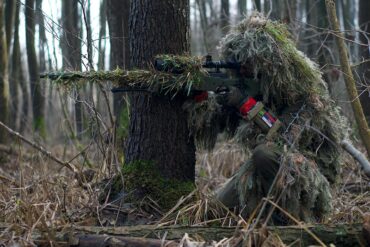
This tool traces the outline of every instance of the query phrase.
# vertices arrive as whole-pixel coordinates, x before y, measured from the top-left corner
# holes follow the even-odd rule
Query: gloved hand
[[[239,88],[233,86],[230,86],[226,87],[221,87],[217,89],[215,93],[217,94],[216,99],[219,104],[230,106],[239,109],[240,107],[244,102],[247,98],[248,96],[243,93]]]

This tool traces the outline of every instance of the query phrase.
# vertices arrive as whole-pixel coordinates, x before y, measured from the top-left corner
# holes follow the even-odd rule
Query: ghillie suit
[[[255,13],[251,18],[243,21],[233,28],[221,42],[220,47],[221,54],[224,59],[238,62],[255,77],[247,82],[259,88],[258,92],[254,95],[276,114],[283,125],[273,139],[266,140],[258,126],[251,122],[242,122],[233,134],[234,138],[239,141],[249,150],[254,150],[252,156],[217,194],[220,200],[230,207],[239,205],[247,215],[251,215],[258,205],[262,198],[266,196],[274,178],[281,166],[280,176],[273,191],[281,206],[296,218],[309,222],[323,219],[332,210],[330,184],[336,183],[340,169],[340,153],[338,143],[344,136],[343,121],[339,114],[339,110],[329,96],[327,88],[316,65],[301,52],[297,50],[285,26],[279,23],[268,20]],[[208,126],[219,123],[209,123],[209,119],[219,119],[207,115],[206,122]],[[243,76],[242,72],[236,76]],[[219,115],[219,110],[214,113]]]

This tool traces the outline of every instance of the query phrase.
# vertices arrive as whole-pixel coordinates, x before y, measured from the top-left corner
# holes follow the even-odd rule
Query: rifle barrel
[[[175,65],[166,63],[164,60],[156,58],[154,62],[154,66],[156,70],[161,71],[170,72],[176,74],[180,74],[184,72],[184,70],[181,65]],[[220,60],[218,61],[207,61],[203,62],[202,67],[205,68],[212,69],[210,68],[220,69],[224,68],[225,69],[238,69],[240,68],[240,64],[235,62],[232,62]]]
[[[229,69],[238,69],[240,68],[240,64],[235,62],[232,62],[220,60],[218,61],[205,61],[202,65],[202,67],[207,68],[211,68],[222,69],[220,68]]]

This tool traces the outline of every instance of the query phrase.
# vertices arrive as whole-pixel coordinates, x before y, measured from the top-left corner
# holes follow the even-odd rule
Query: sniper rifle
[[[215,93],[219,96],[230,93],[229,89],[233,87],[247,93],[246,101],[239,107],[242,115],[247,119],[256,123],[267,135],[267,137],[271,137],[281,125],[280,121],[260,102],[257,102],[254,98],[257,94],[259,89],[258,84],[248,82],[248,80],[254,79],[252,74],[240,76],[236,76],[236,78],[231,78],[228,74],[221,71],[223,69],[233,70],[236,75],[240,74],[241,67],[239,63],[232,61],[213,61],[211,55],[207,55],[201,66],[207,70],[206,76],[201,78],[202,82],[193,86],[189,89],[184,89],[183,92],[187,92],[186,96],[193,97],[195,101],[200,102],[207,99],[209,93]],[[185,65],[170,63],[158,58],[154,62],[154,67],[156,70],[170,73],[177,75],[184,73],[184,69]],[[119,92],[136,91],[131,87],[119,87],[112,90],[113,93]],[[139,91],[150,91],[150,88],[139,88]]]

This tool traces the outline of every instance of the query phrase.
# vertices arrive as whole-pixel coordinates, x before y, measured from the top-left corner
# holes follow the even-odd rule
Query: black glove
[[[218,103],[224,105],[234,107],[238,109],[240,108],[240,107],[244,102],[247,98],[247,94],[246,96],[239,88],[233,86],[229,86],[227,87],[221,87],[217,89],[216,89],[215,93],[217,94],[216,99]]]

